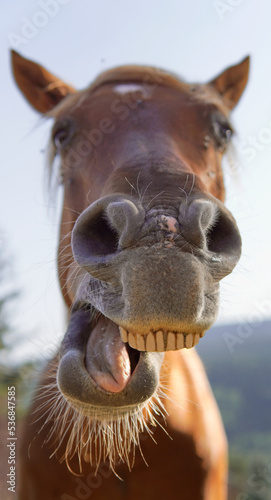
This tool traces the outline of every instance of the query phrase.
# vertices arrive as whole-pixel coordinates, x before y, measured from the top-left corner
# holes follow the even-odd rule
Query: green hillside
[[[225,427],[229,442],[230,462],[230,482],[235,493],[230,497],[236,500],[271,500],[271,321],[266,321],[253,328],[248,325],[228,325],[212,328],[201,342],[197,349],[203,361],[216,398],[222,414]]]

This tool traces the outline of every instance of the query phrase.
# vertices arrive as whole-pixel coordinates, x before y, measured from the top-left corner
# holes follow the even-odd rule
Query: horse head
[[[104,72],[85,90],[77,91],[37,64],[13,53],[13,67],[17,83],[33,108],[54,120],[50,143],[51,157],[59,156],[61,165],[59,173],[64,190],[64,196],[58,255],[59,277],[64,299],[70,310],[69,325],[61,345],[56,378],[60,393],[77,415],[103,422],[121,421],[119,429],[127,417],[138,420],[140,431],[143,421],[152,420],[153,402],[158,395],[164,356],[170,360],[174,353],[170,352],[195,346],[214,322],[218,309],[220,280],[233,271],[241,252],[241,238],[233,216],[224,204],[224,188],[221,161],[233,132],[229,119],[230,113],[239,100],[247,82],[249,58],[229,68],[206,84],[188,84],[173,75],[150,67],[126,66]],[[128,456],[133,436],[125,449],[117,449],[120,457]]]

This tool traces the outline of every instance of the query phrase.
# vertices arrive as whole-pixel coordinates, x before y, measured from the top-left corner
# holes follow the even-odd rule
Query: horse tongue
[[[87,345],[85,362],[87,370],[98,386],[109,392],[119,392],[125,387],[131,376],[131,368],[129,356],[125,346],[120,337],[119,329],[116,324],[102,316],[101,316],[91,333]]]

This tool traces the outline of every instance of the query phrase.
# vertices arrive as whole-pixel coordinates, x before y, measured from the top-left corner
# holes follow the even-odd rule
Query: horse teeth
[[[174,332],[169,332],[167,335],[167,341],[166,350],[176,350],[176,334],[172,333]]]
[[[136,333],[135,336],[133,333],[129,332],[128,335],[128,342],[131,347],[135,349],[137,349],[137,337]]]
[[[156,332],[156,344],[157,350],[158,352],[162,352],[165,351],[164,333],[162,330],[160,330]]]
[[[185,336],[185,347],[188,349],[193,347],[193,341],[194,335],[191,333],[190,333]]]
[[[123,327],[119,326],[119,330],[121,335],[121,338],[124,343],[127,343],[128,339],[128,333]]]
[[[154,333],[151,332],[147,334],[146,339],[146,350],[151,352],[155,352],[156,350],[156,341]]]
[[[145,351],[146,349],[146,347],[145,336],[138,334],[137,335],[137,347],[138,345],[137,349],[141,351]]]
[[[199,342],[200,338],[200,334],[198,333],[197,332],[194,336],[194,341],[193,346],[197,345]]]
[[[182,333],[178,333],[177,336],[176,346],[178,350],[181,349],[183,349],[185,345],[184,344],[184,335]]]
[[[162,330],[159,330],[155,332],[150,332],[146,334],[138,334],[130,332],[129,333],[121,327],[119,327],[121,335],[123,342],[128,342],[131,347],[140,351],[157,352],[161,352],[179,350],[185,348],[189,349],[197,345],[200,339],[204,334],[195,333],[197,334],[190,333],[184,334],[182,333],[166,332]]]

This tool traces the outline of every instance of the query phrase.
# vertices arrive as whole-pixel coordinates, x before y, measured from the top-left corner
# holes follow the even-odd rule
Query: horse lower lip
[[[198,344],[200,337],[204,337],[204,332],[200,333],[178,333],[159,330],[154,332],[150,332],[145,335],[128,332],[123,328],[119,326],[122,341],[129,344],[133,349],[137,349],[138,351],[161,352],[173,350],[178,350],[184,348],[191,348]]]
[[[106,408],[109,413],[111,408],[124,408],[136,406],[145,402],[153,395],[156,390],[159,383],[159,374],[163,359],[163,353],[149,353],[145,352],[140,355],[139,361],[128,383],[122,391],[113,393],[102,390],[98,388],[89,375],[85,367],[84,356],[78,349],[71,349],[64,354],[60,361],[58,369],[57,380],[58,386],[63,395],[73,407],[84,407],[88,415],[92,410],[96,416],[99,408]]]
[[[163,360],[163,353],[138,353],[138,350],[132,350],[126,343],[126,348],[128,353],[131,365],[131,375],[127,383],[121,391],[113,392],[104,390],[98,386],[89,374],[85,362],[87,344],[89,340],[91,331],[93,327],[93,322],[97,322],[97,311],[88,310],[79,306],[72,311],[69,324],[68,329],[63,340],[60,352],[60,360],[58,368],[57,379],[58,386],[63,395],[70,403],[76,407],[82,405],[86,408],[93,411],[98,408],[123,408],[129,406],[134,406],[143,403],[153,395],[158,385],[160,368]],[[114,336],[119,335],[118,325],[115,325],[116,331]]]

